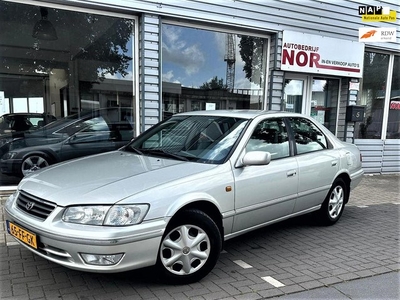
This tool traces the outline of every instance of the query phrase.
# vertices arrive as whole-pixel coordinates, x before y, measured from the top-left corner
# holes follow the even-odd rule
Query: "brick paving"
[[[206,278],[195,284],[176,286],[160,284],[153,279],[151,268],[116,274],[103,274],[85,273],[68,269],[50,262],[35,255],[13,241],[5,232],[3,213],[0,214],[0,299],[47,299],[83,300],[148,299],[235,300],[266,299],[316,288],[400,270],[399,219],[400,221],[399,175],[364,176],[362,183],[353,192],[341,220],[334,226],[322,227],[314,223],[310,216],[303,216],[255,231],[227,242],[215,269]],[[267,282],[271,277],[281,285],[277,286]],[[6,196],[1,196],[1,213]]]

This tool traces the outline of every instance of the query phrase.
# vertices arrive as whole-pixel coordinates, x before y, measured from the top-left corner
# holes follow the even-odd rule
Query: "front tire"
[[[214,267],[218,259],[222,245],[222,240],[219,228],[213,220],[206,214],[199,210],[194,209],[184,211],[173,219],[168,226],[162,240],[159,251],[157,263],[157,268],[162,280],[170,284],[186,284],[196,282],[206,276]]]
[[[332,225],[336,223],[340,218],[344,210],[345,204],[347,202],[349,195],[347,185],[341,178],[337,178],[334,182],[325,199],[319,212],[319,219],[323,225]]]

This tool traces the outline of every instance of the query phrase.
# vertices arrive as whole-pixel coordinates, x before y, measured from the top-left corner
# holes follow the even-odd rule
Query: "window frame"
[[[293,154],[294,156],[312,153],[320,151],[323,151],[332,149],[333,147],[332,143],[329,138],[319,126],[311,119],[300,116],[291,116],[285,118],[287,123],[288,129],[290,133],[290,138],[293,150]],[[292,127],[291,120],[289,119],[300,119],[305,120],[312,124],[313,126],[319,130],[319,131],[323,136],[325,140],[326,146],[326,148],[314,150],[312,151],[303,152],[299,153],[295,137],[295,133]]]
[[[271,153],[271,160],[276,160],[288,158],[292,156],[291,145],[290,129],[288,127],[288,122],[286,122],[286,118],[284,117],[278,117],[274,118],[267,118],[260,120],[252,131],[247,141],[245,146],[246,152],[256,151],[260,151],[267,152]],[[249,144],[251,140],[263,140],[261,139],[252,139],[252,138],[254,134],[258,129],[259,125],[263,123],[267,123],[269,122],[277,122],[277,123],[281,122],[285,125],[283,127],[285,131],[284,132],[286,135],[287,140],[284,142],[280,144],[284,145],[286,141],[287,143],[287,155],[283,156],[274,157],[272,152],[257,149],[251,150],[248,149]],[[271,143],[267,145],[271,145],[278,144],[280,143]],[[256,146],[260,146],[258,143]],[[261,144],[265,142],[265,139],[262,143]]]

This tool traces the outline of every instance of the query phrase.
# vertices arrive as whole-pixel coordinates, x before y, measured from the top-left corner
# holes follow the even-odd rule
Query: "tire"
[[[162,239],[158,255],[157,263],[156,267],[161,280],[170,284],[186,284],[196,282],[206,276],[214,267],[219,257],[222,246],[222,240],[219,228],[216,224],[208,215],[201,211],[197,210],[186,210],[177,216],[170,222]]]
[[[340,218],[344,210],[345,204],[347,201],[349,196],[348,189],[346,183],[342,179],[338,178],[334,182],[325,199],[319,211],[319,218],[320,222],[324,225],[332,225],[336,223]]]
[[[22,176],[25,176],[33,172],[50,165],[49,160],[49,159],[43,156],[39,155],[30,155],[24,159],[21,165],[21,172]]]

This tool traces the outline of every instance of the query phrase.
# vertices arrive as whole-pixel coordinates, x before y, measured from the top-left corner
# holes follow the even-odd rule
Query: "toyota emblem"
[[[34,202],[28,202],[25,206],[28,211],[32,210],[35,204]]]

